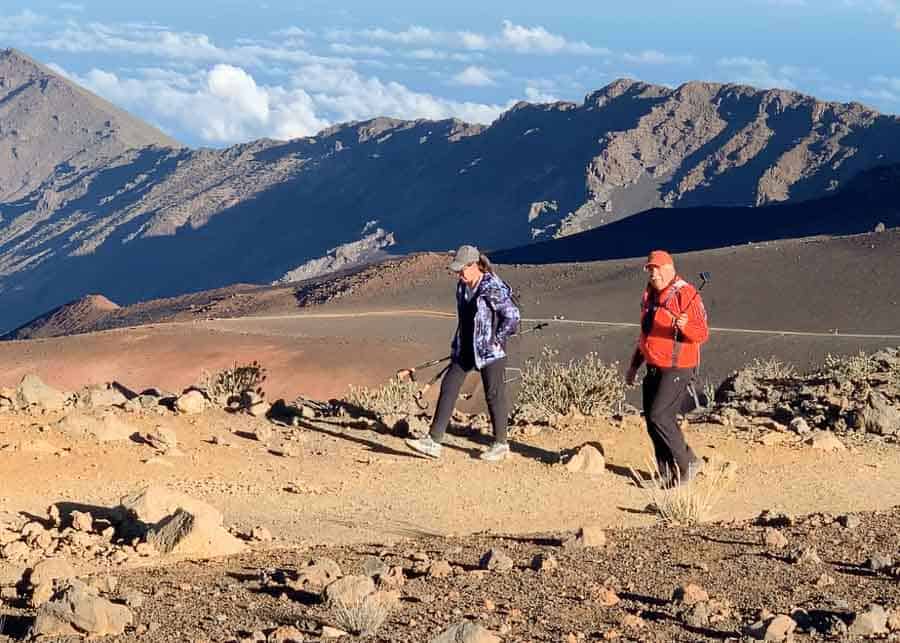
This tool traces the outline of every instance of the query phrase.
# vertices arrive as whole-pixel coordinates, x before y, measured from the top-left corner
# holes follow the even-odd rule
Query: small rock
[[[620,603],[620,599],[616,592],[610,588],[606,587],[602,587],[594,593],[594,600],[600,605],[604,607],[612,607]]]
[[[439,560],[431,563],[428,568],[428,576],[432,578],[445,578],[452,575],[452,567],[448,561],[444,560]]]
[[[485,553],[481,558],[479,565],[481,569],[497,572],[505,572],[514,568],[514,561],[500,549],[494,548]]]
[[[89,533],[93,531],[93,517],[89,513],[78,511],[73,511],[71,515],[73,528],[78,531]]]
[[[822,564],[822,561],[814,547],[810,546],[800,548],[791,553],[789,558],[794,564],[814,566]]]
[[[266,424],[261,424],[255,428],[253,433],[256,440],[266,443],[270,441],[273,435],[273,431],[270,425]]]
[[[681,615],[682,621],[689,626],[697,628],[708,628],[710,625],[710,607],[708,602],[698,602],[684,611]]]
[[[777,642],[789,640],[793,637],[793,633],[798,624],[790,617],[786,615],[779,615],[771,619],[766,625],[761,640]]]
[[[350,635],[345,631],[331,626],[323,625],[321,632],[321,638],[339,638],[344,637]]]
[[[844,444],[832,433],[825,431],[817,431],[805,442],[814,449],[829,452],[835,452],[846,451]]]
[[[857,613],[849,629],[849,634],[853,637],[867,637],[885,634],[888,632],[888,616],[883,606],[872,604],[866,607],[864,611]]]
[[[191,390],[176,398],[175,405],[176,410],[183,414],[190,415],[202,414],[207,407],[207,401],[203,393],[197,390]]]
[[[788,541],[781,531],[767,526],[764,531],[763,541],[766,547],[770,549],[782,549],[788,545]]]
[[[565,464],[566,469],[572,472],[577,472],[589,475],[600,475],[606,473],[606,464],[605,459],[601,451],[591,444],[585,444],[577,450],[577,451]]]
[[[866,568],[872,571],[877,572],[886,571],[890,569],[894,564],[893,558],[882,553],[876,553],[871,555],[865,564]]]
[[[304,634],[294,626],[280,626],[268,634],[266,638],[266,643],[303,643],[305,640]]]
[[[78,635],[97,636],[120,635],[133,620],[133,614],[128,607],[114,604],[93,594],[85,584],[76,580],[71,580],[66,588],[61,591],[57,597],[45,604],[38,610],[32,632],[34,636],[67,636]]]
[[[598,548],[606,546],[606,535],[604,531],[601,527],[594,525],[587,525],[580,528],[576,534],[562,542],[562,546],[567,549],[573,548],[590,547],[596,547]]]
[[[861,523],[860,518],[854,515],[850,514],[845,514],[838,517],[837,520],[844,528],[849,529],[854,529],[858,527]]]
[[[266,528],[262,526],[256,526],[251,530],[250,538],[255,541],[264,542],[269,542],[273,540],[273,537],[270,531]]]
[[[552,554],[542,553],[535,556],[532,561],[532,569],[545,573],[557,570],[559,568],[559,564],[556,558]]]
[[[799,417],[799,416],[792,419],[789,425],[789,429],[795,433],[801,435],[805,435],[810,433],[811,429],[808,423],[803,417]]]
[[[501,643],[501,639],[479,624],[466,621],[456,623],[435,637],[431,639],[430,643]]]
[[[690,606],[700,602],[704,602],[709,600],[709,596],[705,589],[698,585],[694,584],[688,584],[677,587],[673,592],[672,599],[673,603]]]

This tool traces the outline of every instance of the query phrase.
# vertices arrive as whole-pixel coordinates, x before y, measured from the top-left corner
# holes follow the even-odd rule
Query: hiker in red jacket
[[[644,268],[650,275],[641,303],[641,330],[638,344],[626,374],[626,382],[633,386],[639,368],[646,362],[647,372],[643,381],[643,405],[647,429],[653,444],[659,472],[665,484],[672,485],[688,482],[695,477],[702,464],[687,443],[675,416],[682,411],[689,392],[688,387],[700,360],[700,347],[708,338],[707,315],[698,291],[677,275],[672,257],[667,251],[655,250],[650,253]]]

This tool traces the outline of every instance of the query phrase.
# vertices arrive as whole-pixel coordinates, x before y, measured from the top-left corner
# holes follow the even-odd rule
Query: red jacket
[[[642,327],[639,343],[639,349],[648,365],[663,368],[673,367],[686,368],[694,368],[700,364],[700,347],[708,338],[707,314],[699,293],[693,286],[676,276],[672,283],[657,294],[649,285],[642,298],[641,313]],[[675,325],[675,320],[683,311],[688,313],[688,321],[683,331],[678,331]],[[652,315],[652,320],[646,316]]]

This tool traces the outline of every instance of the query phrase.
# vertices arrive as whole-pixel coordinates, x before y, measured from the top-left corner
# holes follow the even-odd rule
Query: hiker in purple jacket
[[[442,380],[440,393],[429,435],[422,438],[406,440],[408,446],[419,453],[435,458],[440,458],[443,439],[463,383],[468,373],[475,369],[480,372],[494,432],[494,444],[480,455],[481,459],[492,462],[504,459],[510,453],[507,438],[507,426],[509,410],[505,380],[506,354],[506,340],[518,330],[520,313],[512,298],[511,288],[495,274],[488,258],[472,245],[462,245],[448,268],[459,276],[456,293],[458,326],[451,345],[451,363]]]

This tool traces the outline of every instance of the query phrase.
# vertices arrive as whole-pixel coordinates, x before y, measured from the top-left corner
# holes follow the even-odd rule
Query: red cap
[[[647,261],[644,266],[645,270],[651,267],[658,267],[669,264],[674,265],[674,261],[671,255],[667,252],[663,250],[653,250],[649,255]]]

